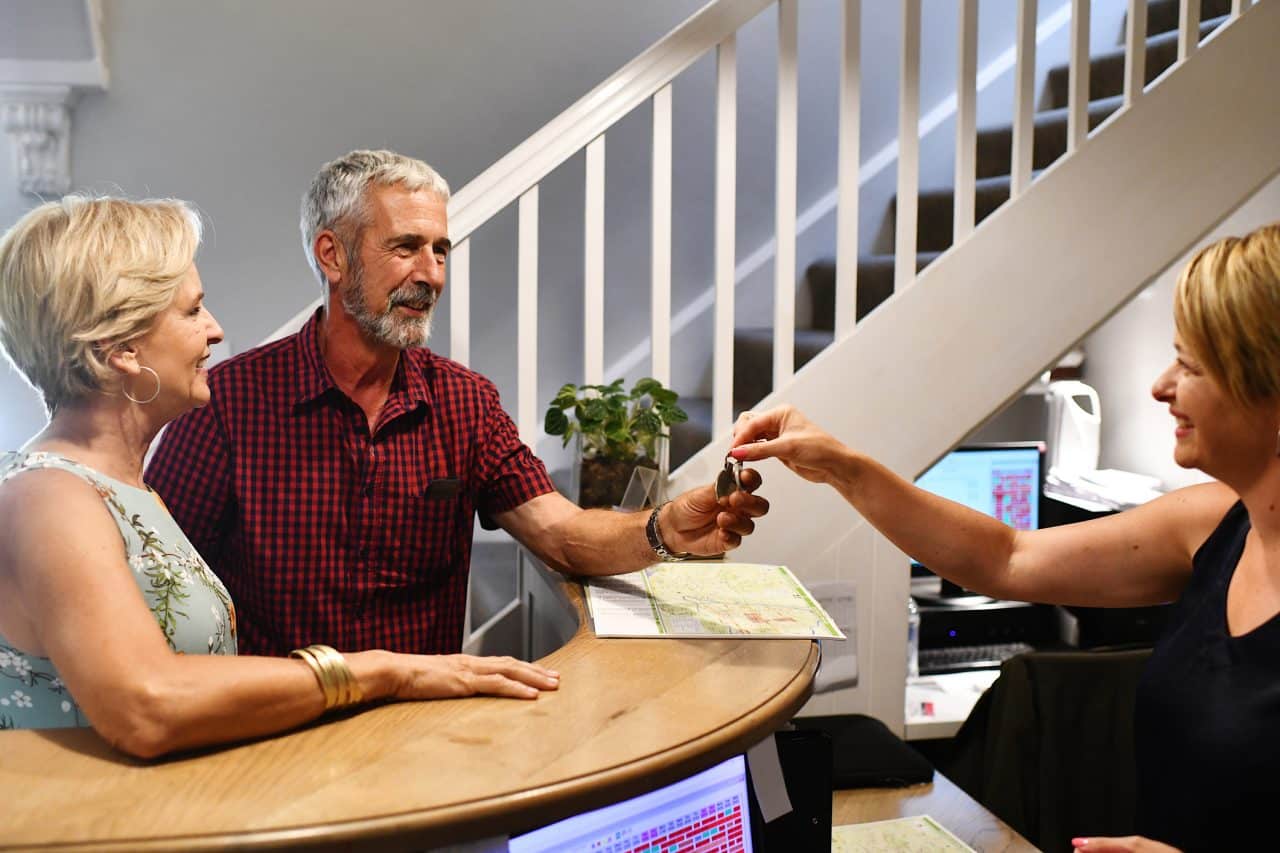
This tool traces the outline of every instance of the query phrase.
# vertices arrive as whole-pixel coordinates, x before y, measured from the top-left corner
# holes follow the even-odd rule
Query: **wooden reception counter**
[[[577,585],[563,583],[559,595],[579,614],[579,630],[567,644],[542,660],[562,674],[561,689],[530,702],[486,698],[387,705],[266,740],[153,762],[136,761],[110,749],[90,730],[0,731],[0,849],[80,848],[128,850],[306,846],[388,850],[413,849],[516,832],[630,796],[704,768],[753,744],[792,716],[809,696],[819,657],[816,643],[796,640],[601,640],[592,635]]]

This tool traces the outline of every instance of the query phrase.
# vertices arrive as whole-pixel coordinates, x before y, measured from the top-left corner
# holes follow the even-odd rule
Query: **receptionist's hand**
[[[1139,836],[1129,836],[1125,837],[1079,837],[1071,839],[1074,849],[1086,851],[1086,853],[1181,853],[1178,849],[1168,845]]]
[[[735,423],[731,455],[742,461],[754,461],[776,457],[798,475],[812,482],[834,484],[849,453],[848,448],[838,440],[812,423],[797,409],[787,404],[761,412],[743,412]]]
[[[671,501],[659,515],[659,529],[666,545],[678,551],[704,556],[717,555],[740,546],[742,537],[754,532],[754,519],[765,515],[769,508],[768,501],[752,493],[762,484],[760,473],[752,469],[744,469],[740,476],[740,488],[725,498],[717,499],[714,487],[709,485],[691,489]]]

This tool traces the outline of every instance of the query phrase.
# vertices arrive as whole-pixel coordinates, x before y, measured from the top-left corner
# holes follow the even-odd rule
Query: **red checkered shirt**
[[[343,650],[378,648],[417,653],[448,653],[460,650],[474,515],[493,516],[553,490],[543,463],[523,444],[491,381],[426,349],[409,349],[401,355],[388,398],[371,436],[364,412],[335,385],[318,348],[318,311],[297,334],[246,352],[211,369],[212,404],[185,415],[168,426],[147,470],[147,481],[158,491],[185,532],[232,593],[238,611],[241,653],[279,655],[312,643],[325,643]]]

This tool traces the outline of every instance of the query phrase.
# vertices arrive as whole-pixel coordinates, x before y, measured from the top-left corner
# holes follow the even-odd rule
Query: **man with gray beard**
[[[474,516],[503,528],[552,567],[581,576],[629,572],[676,553],[716,554],[736,547],[768,505],[753,493],[759,475],[746,471],[743,490],[718,500],[711,485],[694,489],[647,514],[581,510],[555,491],[540,460],[522,443],[490,380],[426,348],[434,308],[444,285],[449,248],[446,182],[424,162],[387,151],[354,151],[321,167],[302,203],[301,228],[306,256],[324,291],[324,303],[298,333],[238,355],[211,369],[212,403],[170,424],[147,471],[148,480],[237,601],[240,652],[281,655],[317,642],[350,651],[375,648],[426,654],[456,653],[461,645]],[[476,659],[457,656],[458,668],[473,672]]]

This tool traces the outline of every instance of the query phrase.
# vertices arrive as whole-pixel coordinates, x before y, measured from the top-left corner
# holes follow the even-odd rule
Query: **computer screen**
[[[641,853],[645,851],[693,850],[710,853],[751,853],[753,849],[750,827],[745,760],[743,756],[736,756],[711,768],[651,792],[605,807],[568,818],[510,839],[510,853],[540,853],[552,851],[571,853]]]
[[[922,488],[980,511],[1020,530],[1038,529],[1040,522],[1040,508],[1043,477],[1042,472],[1043,444],[1038,442],[962,446],[950,452],[915,481]]]

